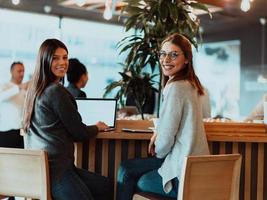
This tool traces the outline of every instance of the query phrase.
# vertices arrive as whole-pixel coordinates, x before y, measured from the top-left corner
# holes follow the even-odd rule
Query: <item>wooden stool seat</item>
[[[239,199],[239,190],[240,178],[241,160],[242,158],[240,154],[228,154],[226,155],[214,155],[192,156],[186,157],[183,167],[181,177],[179,181],[179,187],[177,200],[226,200],[235,200]],[[145,193],[135,193],[132,200],[168,200],[173,199]]]
[[[49,171],[47,155],[47,152],[40,150],[32,150],[9,148],[0,148],[0,199],[5,196],[14,196],[30,198],[44,200],[51,200],[50,188]]]

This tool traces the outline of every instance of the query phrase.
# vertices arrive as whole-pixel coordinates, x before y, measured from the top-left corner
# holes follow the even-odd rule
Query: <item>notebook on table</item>
[[[116,119],[117,101],[116,99],[92,98],[76,98],[77,105],[78,107],[78,111],[80,114],[82,118],[82,122],[87,125],[93,125],[97,123],[99,121],[106,123],[109,127],[110,128],[104,131],[114,130],[116,125]]]
[[[153,133],[153,130],[149,129],[134,129],[126,128],[122,128],[122,131],[132,133]]]

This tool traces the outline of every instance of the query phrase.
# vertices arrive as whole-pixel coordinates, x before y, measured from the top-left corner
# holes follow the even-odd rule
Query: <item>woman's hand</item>
[[[153,157],[156,153],[155,152],[155,141],[157,136],[157,132],[156,134],[155,131],[150,140],[150,142],[148,148],[148,153],[152,155]]]
[[[103,122],[100,121],[96,123],[96,125],[99,131],[103,131],[108,128],[110,128]]]

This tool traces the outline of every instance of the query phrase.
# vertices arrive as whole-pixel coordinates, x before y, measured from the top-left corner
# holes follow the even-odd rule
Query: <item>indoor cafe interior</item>
[[[8,127],[16,110],[12,108],[12,97],[6,97],[5,91],[10,83],[15,84],[19,91],[25,91],[23,105],[27,105],[28,97],[36,81],[37,66],[42,67],[43,61],[38,64],[40,57],[39,47],[48,39],[54,38],[67,46],[68,69],[60,79],[60,84],[66,91],[72,85],[70,75],[71,63],[76,62],[84,68],[86,76],[84,84],[78,88],[85,96],[76,96],[69,90],[72,99],[81,124],[91,125],[96,124],[98,132],[85,140],[71,139],[75,169],[82,169],[102,176],[110,180],[112,190],[110,198],[83,198],[85,199],[128,200],[121,196],[120,176],[123,162],[131,160],[156,158],[160,138],[165,137],[170,129],[168,124],[176,120],[163,118],[169,114],[164,109],[171,113],[176,109],[168,109],[164,102],[171,90],[164,92],[168,85],[172,85],[171,80],[162,86],[164,70],[160,67],[166,60],[172,62],[181,57],[188,59],[183,49],[178,46],[182,53],[162,51],[164,44],[173,44],[163,39],[176,31],[192,45],[192,65],[204,92],[206,106],[200,98],[197,103],[203,111],[203,117],[197,117],[195,113],[186,107],[182,107],[176,126],[175,135],[168,151],[165,155],[157,173],[164,182],[165,178],[160,172],[177,148],[181,148],[178,154],[187,150],[187,145],[177,147],[183,131],[188,133],[192,127],[199,126],[199,120],[204,132],[209,153],[206,155],[190,152],[183,156],[178,168],[168,183],[176,195],[168,197],[163,183],[162,193],[150,192],[139,188],[137,181],[143,174],[136,178],[130,199],[137,200],[262,200],[267,199],[267,149],[267,38],[267,0],[95,0],[0,0],[0,199],[10,200],[31,199],[77,199],[81,198],[56,196],[54,190],[55,184],[50,152],[43,148],[26,148],[27,138],[22,130],[41,130],[44,126],[31,129],[33,122],[25,129],[19,125],[27,114],[28,108],[23,107],[16,127]],[[6,134],[15,129],[19,131],[19,136],[24,143],[23,147],[5,146]],[[23,76],[18,84],[14,83],[15,65],[23,66]],[[31,119],[35,118],[41,93],[34,97]],[[138,43],[156,40],[149,48],[144,47],[135,52]],[[153,19],[163,18],[168,15],[159,28]],[[189,126],[183,126],[184,119],[192,114]],[[72,117],[67,126],[74,127],[76,118]],[[53,64],[55,55],[52,55],[51,73],[53,73]],[[173,24],[167,25],[167,20],[173,20]],[[143,80],[148,80],[148,90]],[[140,96],[147,99],[139,101]],[[67,103],[64,99],[59,105]],[[182,78],[173,82],[184,81]],[[195,140],[191,146],[197,145]],[[134,63],[135,55],[138,62]],[[58,94],[58,99],[64,98]],[[169,164],[169,169],[175,168]],[[151,15],[150,19],[144,18]],[[46,89],[42,88],[44,94]]]

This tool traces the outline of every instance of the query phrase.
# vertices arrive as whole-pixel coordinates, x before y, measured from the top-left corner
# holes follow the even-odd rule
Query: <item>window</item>
[[[0,84],[10,81],[10,66],[13,61],[22,61],[25,66],[25,74],[24,81],[29,80],[34,70],[37,54],[41,43],[48,38],[59,38],[67,45],[69,52],[69,58],[78,58],[87,67],[89,75],[89,80],[87,85],[84,89],[88,97],[102,97],[105,88],[108,83],[119,78],[118,72],[121,71],[121,67],[118,63],[123,61],[123,57],[119,57],[116,47],[117,43],[126,36],[124,29],[122,26],[91,22],[66,18],[61,19],[52,16],[36,14],[0,9],[0,44]]]
[[[240,42],[235,40],[236,41],[228,41],[204,44],[199,47],[199,51],[194,53],[194,65],[197,74],[200,80],[204,87],[208,89],[211,102],[211,113],[213,118],[218,115],[234,119],[239,119],[240,117],[239,107],[240,95]]]

